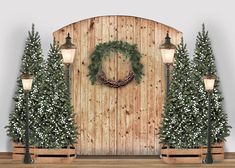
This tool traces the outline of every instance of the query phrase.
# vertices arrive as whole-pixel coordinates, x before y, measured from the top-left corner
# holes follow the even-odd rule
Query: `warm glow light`
[[[63,58],[63,63],[65,64],[69,64],[73,63],[74,57],[76,50],[77,49],[61,49],[61,53]]]
[[[63,60],[63,63],[66,64],[72,64],[73,62],[76,50],[76,46],[73,44],[72,44],[70,35],[69,32],[67,38],[66,36],[66,41],[63,45],[62,44],[60,48]]]
[[[163,63],[166,64],[173,64],[174,60],[174,57],[175,49],[161,49],[162,59]]]
[[[33,79],[33,77],[29,75],[22,75],[21,78],[23,86],[23,89],[26,91],[30,91],[32,87]]]
[[[167,34],[165,38],[165,42],[160,46],[161,56],[162,54],[162,60],[164,64],[173,64],[174,60],[174,56],[176,48],[176,46],[175,45],[171,43],[170,39],[172,39],[169,36],[168,31]]]
[[[207,91],[212,91],[214,88],[215,81],[215,77],[214,76],[210,76],[208,77],[204,77],[204,83],[206,92]]]

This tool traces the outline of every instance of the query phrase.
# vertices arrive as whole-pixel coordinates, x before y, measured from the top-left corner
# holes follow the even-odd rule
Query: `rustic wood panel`
[[[95,121],[95,125],[96,133],[93,138],[95,139],[95,153],[93,154],[100,155],[102,154],[102,134],[103,136],[102,129],[102,111],[103,109],[101,100],[101,96],[100,96],[102,93],[102,86],[100,85],[95,85],[95,94],[92,95],[95,97],[95,106],[96,112]],[[102,42],[102,17],[98,18],[95,18],[94,26],[95,32],[95,44],[103,43]],[[87,57],[89,57],[88,55]]]
[[[88,98],[87,111],[88,109],[89,113],[87,113],[88,117],[88,141],[87,139],[88,145],[88,152],[91,151],[92,151],[93,154],[95,151],[95,145],[94,141],[95,133],[96,132],[95,129],[95,102],[94,104],[95,98],[94,100],[95,87],[93,87],[87,83],[88,93],[87,91]],[[93,52],[95,45],[95,34],[94,23],[94,19],[90,19],[88,23],[88,47],[88,55],[92,55],[90,54]],[[88,60],[88,65],[90,62],[90,60]]]
[[[109,129],[110,109],[110,97],[109,92],[110,88],[106,87],[101,87],[101,93],[100,97],[102,101],[103,107],[103,108],[101,112],[103,113],[102,124],[103,133],[102,136],[102,149],[101,154],[104,155],[108,155],[109,153]],[[102,20],[102,43],[110,41],[109,40],[109,17],[103,17]],[[109,78],[111,76],[110,69],[110,59],[107,59],[103,61],[105,62],[102,67],[103,67],[104,72],[108,75]]]
[[[49,149],[39,148],[32,146],[30,146],[30,153],[34,163],[71,163],[75,158],[75,149],[70,147],[61,149]],[[19,144],[13,143],[13,148],[12,159],[15,160],[19,160],[22,162],[24,158],[25,148],[25,146],[21,144]]]
[[[110,115],[109,126],[109,147],[109,153],[112,154],[116,154],[116,137],[117,132],[116,127],[117,105],[117,89],[109,89],[109,111]],[[109,17],[109,40],[112,41],[116,39],[117,39],[117,18],[115,17]],[[117,80],[116,66],[117,68],[117,55],[112,55],[114,56],[109,57],[109,78]]]
[[[148,64],[148,72],[147,91],[146,89],[148,97],[147,102],[148,120],[147,119],[148,141],[148,154],[153,155],[155,154],[155,144],[156,146],[155,139],[155,125],[154,125],[156,118],[156,114],[154,110],[156,106],[156,101],[153,101],[154,94],[153,89],[154,91],[155,79],[154,81],[156,71],[155,70],[155,57],[152,57],[152,55],[155,55],[155,48],[151,46],[154,46],[155,34],[155,24],[152,22],[148,21],[148,27],[147,31],[148,35],[148,40],[147,45],[148,50],[147,54],[148,56],[147,60]]]
[[[76,108],[77,110],[80,106],[81,108],[81,94],[77,94],[81,92],[81,84],[80,86],[81,80],[81,74],[78,68],[79,65],[80,67],[81,61],[81,57],[75,57],[74,60],[74,64],[72,64],[72,74],[74,75],[70,75],[72,79],[71,93],[74,93],[72,94],[71,95],[74,112],[76,113],[76,121],[78,128],[78,130],[81,130],[81,125],[78,123],[81,123],[81,113],[77,113]],[[81,46],[80,45],[81,29],[81,25],[80,24],[77,24],[73,25],[73,31],[77,33],[74,33],[73,36],[73,40],[74,44],[78,47],[78,49],[76,53],[79,55],[81,54],[81,49],[80,51]],[[79,150],[81,146],[81,134],[78,134],[78,141],[76,145],[76,153],[79,153]]]
[[[133,153],[133,135],[132,137],[133,131],[133,122],[134,118],[133,101],[133,88],[134,86],[133,81],[131,84],[126,86],[125,91],[126,93],[123,94],[127,94],[125,96],[126,103],[127,108],[125,112],[126,114],[126,125],[125,144],[126,146],[125,155],[132,155]],[[134,19],[131,17],[127,17],[125,25],[126,29],[126,41],[131,44],[135,43],[134,42],[133,40],[134,34],[134,29],[133,27],[134,23]],[[128,66],[124,66],[127,67],[127,71],[125,75],[127,75],[131,69],[130,61],[126,60]],[[127,93],[126,90],[131,90]]]
[[[118,111],[117,115],[118,119],[118,125],[117,129],[118,133],[117,142],[117,154],[120,155],[124,155],[125,153],[126,145],[125,147],[125,142],[126,124],[126,116],[125,112],[126,108],[125,103],[125,93],[124,88],[118,88],[118,96],[117,105]],[[126,40],[126,36],[125,25],[126,17],[118,17],[118,28],[118,40],[122,40],[124,41]],[[124,56],[123,58],[121,54],[118,54],[118,61],[117,59],[118,65],[117,69],[118,71],[118,79],[122,79],[124,76],[126,72],[125,72],[127,68],[126,69]]]
[[[87,155],[85,156],[79,156],[80,159],[103,159],[101,160],[105,159],[109,159],[113,158],[118,159],[139,159],[143,160],[144,159],[149,159],[147,160],[151,159],[158,160],[160,159],[159,155],[151,155],[153,156],[148,155],[144,156],[142,155],[136,156],[138,155],[132,156],[134,155],[128,156],[120,156],[122,155],[116,156],[106,156],[108,155],[102,156]],[[11,161],[13,153],[11,152],[0,152],[0,160],[6,159],[10,161]],[[225,152],[224,155],[224,159],[230,159],[228,160],[235,159],[235,152]]]
[[[117,102],[118,90],[116,89],[110,89],[110,148],[109,150],[111,154],[116,154],[117,152],[117,122]],[[110,17],[110,26],[109,30],[110,30],[109,34],[110,36],[110,40],[112,41],[117,39],[117,17]],[[117,80],[117,72],[119,71],[116,71],[117,67],[117,55],[114,55],[114,56],[109,59],[111,59],[110,64],[110,78],[113,79]]]
[[[161,60],[161,57],[155,57],[155,62],[156,62],[154,66],[155,73],[158,72],[163,72],[159,74],[161,75],[155,75],[154,80],[155,78],[155,83],[154,90],[155,94],[154,95],[155,109],[154,113],[155,111],[156,118],[154,128],[155,126],[155,152],[160,153],[159,139],[158,131],[161,120],[157,118],[161,118],[161,113],[158,112],[161,111],[162,111],[165,97],[165,86],[164,70],[164,66]],[[160,24],[155,24],[155,41],[154,39],[155,45],[155,53],[156,55],[160,55],[161,54],[158,46],[159,46],[162,44],[164,37],[163,33],[160,32],[164,31],[161,29],[162,25]]]
[[[147,122],[148,113],[147,108],[147,89],[148,71],[148,54],[147,56],[148,49],[147,38],[148,40],[147,29],[148,20],[142,19],[141,20],[141,32],[140,30],[141,39],[140,44],[141,42],[141,47],[140,49],[143,56],[142,61],[142,62],[144,66],[144,75],[140,84],[141,94],[140,100],[138,100],[141,106],[140,109],[140,122],[141,120],[140,127],[140,153],[144,154],[142,155],[147,155],[148,151],[147,147],[148,143]]]
[[[133,94],[134,98],[133,103],[134,113],[133,118],[134,116],[133,125],[133,153],[134,155],[138,155],[140,152],[140,132],[141,122],[140,118],[141,106],[140,102],[141,94],[141,87],[138,86],[141,86],[135,83],[134,84],[134,92]],[[141,18],[135,18],[134,23],[134,36],[133,38],[135,45],[136,43],[139,50],[141,47],[141,37],[140,33],[141,27]]]
[[[167,146],[163,146],[161,150],[162,160],[166,163],[203,163],[201,162],[205,159],[207,151],[207,147],[205,146],[199,148],[189,149],[180,149],[170,148]],[[215,144],[211,146],[211,150],[212,156],[214,161],[222,161],[224,158],[224,143],[219,143],[221,144]]]
[[[80,21],[64,27],[54,32],[54,37],[62,44],[68,32],[72,35],[73,41],[78,47],[74,63],[71,67],[71,96],[77,123],[79,130],[77,149],[77,153],[81,155],[154,155],[159,154],[160,147],[159,144],[159,139],[157,135],[165,96],[165,78],[164,67],[158,47],[163,41],[168,30],[174,44],[178,44],[182,35],[182,33],[170,27],[148,19],[128,16],[101,16]],[[137,44],[138,49],[142,55],[141,63],[144,64],[144,76],[139,86],[134,80],[126,86],[118,89],[108,87],[100,84],[92,85],[87,76],[90,61],[89,57],[97,44],[115,40],[119,40],[126,41],[131,44]],[[109,58],[103,61],[103,69],[108,77],[115,80],[122,79],[127,75],[131,68],[129,60],[124,57],[121,53],[112,53]]]
[[[184,167],[197,168],[207,167],[220,168],[233,168],[235,164],[235,159],[229,159],[218,162],[213,163],[212,165],[198,164],[167,164],[162,161],[163,160],[157,159],[152,159],[154,158],[148,159],[151,157],[150,156],[143,158],[139,158],[136,156],[138,158],[129,158],[125,156],[125,158],[117,159],[113,159],[105,158],[108,156],[102,156],[104,157],[96,158],[92,158],[86,159],[88,158],[74,159],[73,163],[67,164],[49,164],[51,165],[46,164],[26,165],[21,162],[23,161],[17,161],[10,159],[1,159],[0,162],[0,167],[15,168],[23,168],[27,167],[44,168],[46,167],[55,168],[61,167],[66,168],[73,168],[77,167],[82,168],[115,168],[125,168],[123,167],[130,168],[180,168]]]

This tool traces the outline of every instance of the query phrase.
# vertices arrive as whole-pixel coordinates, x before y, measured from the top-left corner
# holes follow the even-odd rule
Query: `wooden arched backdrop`
[[[168,30],[173,44],[179,44],[182,33],[173,28],[148,19],[128,16],[101,16],[80,21],[66,26],[54,32],[54,36],[59,43],[64,44],[67,33],[71,33],[73,43],[78,47],[73,65],[71,67],[71,92],[72,102],[76,116],[76,120],[79,132],[77,147],[77,153],[80,155],[152,155],[159,154],[159,143],[158,132],[165,95],[165,77],[164,68],[159,49],[159,45],[163,43]],[[89,57],[97,44],[115,40],[119,40],[126,41],[132,44],[137,44],[139,50],[143,56],[141,61],[144,66],[144,76],[140,84],[133,81],[124,87],[118,88],[111,88],[100,84],[92,85],[87,75],[90,61]],[[120,54],[116,54],[103,61],[103,67],[106,74],[109,78],[116,79],[123,79],[128,73],[130,69],[130,61]]]

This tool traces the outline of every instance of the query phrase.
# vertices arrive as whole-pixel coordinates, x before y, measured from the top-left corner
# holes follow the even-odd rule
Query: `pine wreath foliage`
[[[110,57],[110,53],[120,53],[124,55],[125,57],[131,61],[131,67],[135,77],[135,79],[139,84],[141,80],[143,73],[143,65],[140,61],[142,56],[141,55],[137,48],[137,45],[135,44],[132,45],[126,42],[120,41],[109,41],[111,42],[102,43],[98,44],[93,52],[90,57],[91,59],[91,63],[88,67],[89,71],[88,75],[90,80],[92,84],[95,84],[97,80],[97,75],[102,68],[102,61],[108,57],[109,55]]]

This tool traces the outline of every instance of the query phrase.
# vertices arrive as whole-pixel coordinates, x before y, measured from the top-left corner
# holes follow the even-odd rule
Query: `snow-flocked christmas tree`
[[[192,148],[198,145],[197,140],[198,136],[196,120],[198,111],[196,101],[196,93],[195,95],[196,90],[195,86],[192,81],[192,70],[188,52],[182,38],[181,43],[177,46],[175,56],[175,66],[172,71],[169,92],[167,96],[166,101],[164,108],[163,119],[161,123],[160,130],[160,143],[171,146],[177,148]]]
[[[223,111],[223,99],[221,91],[219,86],[220,82],[216,69],[215,59],[214,57],[210,39],[208,33],[205,29],[204,23],[202,26],[202,31],[197,34],[196,44],[194,53],[193,64],[193,82],[196,86],[197,90],[196,96],[197,94],[197,104],[199,109],[199,113],[197,115],[197,124],[199,124],[199,136],[197,140],[199,144],[203,145],[207,145],[207,133],[208,121],[207,117],[208,111],[208,93],[204,90],[203,76],[207,75],[210,68],[211,73],[217,76],[214,89],[212,93],[211,100],[211,122],[212,126],[211,135],[211,143],[215,143],[224,141],[226,137],[230,135],[230,127],[228,124],[227,114]]]
[[[70,100],[70,95],[68,86],[65,79],[64,66],[61,55],[59,50],[59,46],[55,42],[50,46],[50,50],[48,55],[47,64],[45,72],[46,73],[45,78],[43,92],[43,96],[39,98],[42,107],[39,111],[41,118],[40,136],[40,140],[38,146],[45,148],[60,148],[75,144],[77,137],[77,129],[74,116],[71,105]]]
[[[9,117],[9,123],[6,127],[7,131],[7,135],[11,138],[12,141],[16,142],[25,143],[25,124],[26,118],[25,120],[26,105],[25,96],[21,80],[20,75],[27,73],[33,75],[33,82],[32,89],[29,93],[28,105],[29,107],[29,130],[30,134],[29,139],[31,145],[37,144],[38,140],[38,131],[40,124],[40,117],[38,110],[40,107],[40,103],[38,98],[41,97],[41,94],[44,77],[44,63],[42,51],[41,46],[41,42],[39,33],[35,31],[33,24],[32,26],[32,30],[28,32],[28,36],[26,42],[24,52],[23,54],[21,67],[19,76],[17,79],[17,87],[15,95],[13,99],[15,103],[14,108],[12,112]]]

